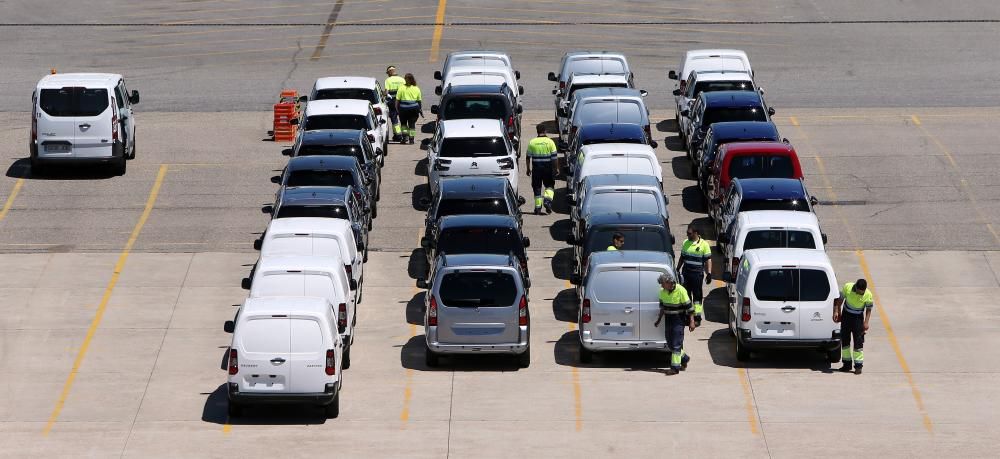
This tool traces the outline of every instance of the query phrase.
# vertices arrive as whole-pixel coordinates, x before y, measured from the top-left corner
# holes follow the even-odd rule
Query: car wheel
[[[439,356],[428,348],[425,348],[425,364],[429,367],[437,367],[439,364]]]
[[[530,352],[530,346],[521,354],[517,355],[517,363],[520,368],[525,368],[529,367],[531,359]]]
[[[828,363],[836,363],[841,361],[842,357],[841,353],[841,349],[839,346],[837,349],[831,350],[826,351],[826,355]]]
[[[736,348],[736,357],[739,362],[748,362],[750,359],[750,350],[746,348],[746,346],[742,344],[739,338],[735,338]]]
[[[30,171],[32,176],[39,176],[43,175],[46,171],[45,165],[44,167],[41,162],[34,158],[30,158]]]
[[[243,414],[243,406],[239,403],[232,401],[228,401],[227,411],[229,418],[241,417]]]
[[[373,229],[373,219],[369,219],[368,225],[367,227],[368,231],[372,231]]]
[[[365,246],[363,257],[363,263],[367,263],[369,259],[368,250],[367,245]]]
[[[132,142],[132,148],[130,154],[128,155],[128,159],[135,159],[136,151],[136,141],[134,136],[133,135]]]
[[[388,156],[389,144],[388,139],[386,139],[383,144],[383,150],[382,148],[383,153],[383,157],[384,157]]]
[[[372,208],[372,217],[373,219],[378,217],[378,210],[377,205],[373,205]]]
[[[698,168],[693,158],[690,162],[690,167],[689,171],[691,178],[697,181],[698,179]]]
[[[331,419],[339,417],[339,389],[338,392],[335,396],[332,402],[324,407],[323,408],[326,418]]]
[[[346,370],[350,368],[351,362],[351,344],[346,345],[342,354],[342,369]]]
[[[588,364],[593,362],[594,353],[588,349],[584,347],[581,342],[579,345],[579,358],[581,363]]]
[[[123,176],[126,174],[127,166],[127,161],[124,155],[121,159],[114,164],[114,173],[119,176]]]

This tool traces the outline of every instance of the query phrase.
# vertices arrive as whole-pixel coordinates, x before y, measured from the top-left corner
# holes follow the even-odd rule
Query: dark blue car
[[[759,92],[743,91],[717,91],[700,93],[697,97],[689,110],[682,111],[682,116],[689,116],[691,120],[689,130],[686,134],[688,156],[693,159],[696,151],[700,148],[709,127],[714,123],[736,121],[748,121],[767,122],[774,113],[774,109],[767,106]]]
[[[728,230],[740,212],[763,210],[769,210],[813,212],[813,206],[818,205],[818,200],[809,194],[802,179],[780,178],[762,178],[742,179],[734,178],[725,194],[713,208],[712,217],[718,234]]]
[[[656,148],[656,142],[650,139],[640,125],[624,123],[597,123],[586,125],[576,131],[569,143],[565,148],[567,157],[566,163],[571,171],[575,164],[581,147],[585,145],[608,143],[649,144]]]

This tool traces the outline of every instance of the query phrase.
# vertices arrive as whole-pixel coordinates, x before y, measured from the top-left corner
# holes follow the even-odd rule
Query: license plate
[[[46,152],[59,153],[64,153],[70,151],[70,145],[64,144],[48,144],[44,146]]]

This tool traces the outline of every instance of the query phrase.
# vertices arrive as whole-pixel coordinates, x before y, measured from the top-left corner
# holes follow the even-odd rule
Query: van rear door
[[[470,345],[483,344],[516,343],[520,337],[518,310],[520,299],[515,277],[508,271],[492,269],[470,269],[450,272],[444,275],[438,289],[438,335],[441,343],[466,344]]]
[[[73,146],[75,141],[76,127],[75,93],[78,88],[68,87],[61,88],[40,89],[38,97],[37,123],[39,147],[38,151],[41,156],[71,156],[73,152]]]
[[[753,282],[753,300],[751,304],[751,337],[758,339],[793,339],[798,337],[799,312],[798,307],[798,268],[793,266],[761,268],[757,273]]]
[[[838,295],[836,288],[837,283],[831,272],[819,267],[801,267],[799,271],[799,292],[800,296],[798,305],[800,321],[799,326],[799,337],[803,339],[830,339],[834,329],[838,327],[832,320],[833,299]]]
[[[119,126],[113,126],[121,121],[117,115],[118,110],[117,102],[112,102],[108,89],[102,88],[78,88],[75,124],[77,128],[74,143],[74,153],[76,157],[106,157],[111,156],[114,143],[113,132],[118,132]]]
[[[664,320],[658,326],[654,325],[659,314],[659,297],[660,287],[657,281],[658,277],[667,271],[660,265],[644,263],[640,268],[639,284],[640,312],[639,329],[641,342],[664,342],[666,325]]]
[[[324,331],[323,326],[315,317],[303,316],[294,316],[289,319],[290,339],[290,350],[287,365],[290,376],[289,393],[322,393],[329,378],[325,372],[326,343],[332,336],[332,331],[328,330]]]
[[[239,365],[238,382],[241,392],[257,392],[282,393],[289,392],[290,378],[290,319],[284,315],[250,317],[240,328],[238,355]]]
[[[631,265],[599,267],[586,289],[591,299],[591,322],[593,339],[611,341],[638,341],[640,336],[640,273],[639,264]]]
[[[304,286],[304,295],[307,296],[324,298],[330,301],[336,308],[341,303],[346,303],[347,308],[348,330],[350,331],[354,322],[355,310],[355,304],[353,298],[348,301],[349,296],[347,286],[343,285],[342,279],[334,279],[328,272],[305,272],[303,276]]]

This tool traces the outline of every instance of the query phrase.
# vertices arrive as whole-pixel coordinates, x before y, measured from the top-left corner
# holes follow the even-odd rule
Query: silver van
[[[564,113],[566,116],[564,124],[560,125],[561,140],[568,143],[578,129],[586,125],[601,123],[634,124],[641,126],[645,132],[648,140],[652,138],[649,115],[649,111],[642,98],[646,96],[646,91],[628,88],[607,87],[583,89],[575,93],[572,103]]]
[[[592,252],[583,276],[575,275],[571,276],[572,283],[582,286],[581,302],[578,317],[580,362],[590,363],[595,352],[611,351],[666,350],[665,326],[654,326],[660,309],[658,296],[661,289],[656,279],[663,273],[675,274],[673,255],[661,252],[631,250]]]
[[[528,281],[524,281],[516,257],[508,255],[463,254],[459,255],[440,255],[436,263],[437,269],[425,296],[425,316],[426,364],[431,367],[439,365],[439,356],[446,354],[480,354],[487,353],[516,355],[519,367],[526,367],[530,364],[528,303],[527,294]]]

